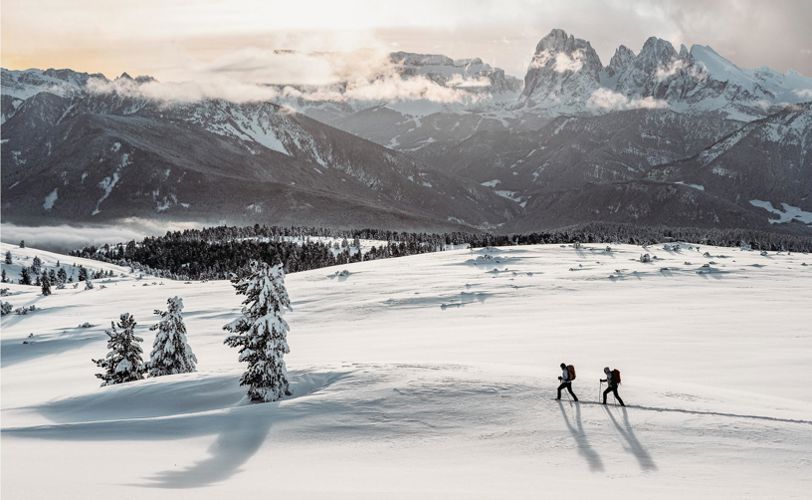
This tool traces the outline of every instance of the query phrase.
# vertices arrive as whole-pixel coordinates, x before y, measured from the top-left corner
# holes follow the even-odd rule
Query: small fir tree
[[[40,274],[42,269],[42,263],[41,259],[37,256],[35,256],[32,261],[32,267],[31,265],[32,271],[36,274]]]
[[[51,284],[50,279],[47,273],[43,273],[41,280],[41,291],[43,296],[48,296],[52,293],[51,290]]]
[[[7,251],[5,254],[5,258],[4,262],[9,265],[12,264],[12,255],[10,251]]]
[[[111,322],[111,330],[106,331],[108,338],[107,346],[109,350],[105,358],[92,361],[104,371],[95,375],[102,380],[102,386],[124,383],[142,379],[145,369],[142,357],[142,349],[140,343],[144,340],[134,334],[136,323],[132,315],[125,313],[120,316],[118,324]]]
[[[161,318],[159,322],[150,328],[157,331],[148,365],[149,375],[153,377],[183,373],[195,372],[197,360],[187,341],[186,328],[182,317],[183,301],[179,296],[168,298],[166,311],[155,310],[155,314]]]
[[[7,275],[5,269],[2,269],[2,271],[0,271],[0,281],[3,283],[9,282],[8,281]]]
[[[32,284],[31,280],[31,276],[29,268],[25,267],[24,266],[21,270],[20,278],[19,283],[23,285],[30,285]]]
[[[88,279],[85,280],[85,290],[90,290],[94,288],[94,286],[92,280],[88,278]]]
[[[290,309],[290,302],[284,283],[284,272],[281,263],[272,267],[263,262],[251,261],[250,266],[250,275],[243,278],[234,278],[233,283],[238,295],[245,295],[241,317],[223,327],[232,334],[225,339],[227,346],[239,348],[239,361],[248,363],[248,368],[241,378],[241,385],[248,386],[248,396],[252,401],[265,402],[274,401],[291,394],[286,367],[283,356],[289,352],[287,340],[288,325],[282,317],[285,311]]]

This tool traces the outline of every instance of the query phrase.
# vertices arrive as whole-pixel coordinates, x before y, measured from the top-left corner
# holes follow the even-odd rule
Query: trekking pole
[[[601,380],[599,383],[599,395],[597,401],[600,402],[601,402],[602,382],[603,383]]]

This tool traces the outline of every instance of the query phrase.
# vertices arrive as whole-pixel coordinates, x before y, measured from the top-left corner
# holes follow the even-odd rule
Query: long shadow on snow
[[[693,410],[674,408],[653,407],[637,405],[627,405],[626,408],[638,409],[650,411],[663,412],[670,412],[697,415],[701,415],[718,416],[760,420],[799,424],[812,425],[812,420],[796,419],[744,414],[698,410]]]
[[[184,468],[166,470],[147,478],[148,483],[130,484],[134,486],[164,488],[188,488],[201,487],[225,480],[240,471],[240,467],[252,457],[263,444],[273,424],[303,417],[300,411],[281,407],[281,403],[312,394],[334,383],[346,374],[342,372],[302,373],[291,372],[291,383],[294,396],[281,402],[214,408],[192,413],[107,419],[3,429],[3,434],[19,437],[62,440],[113,441],[142,440],[172,440],[216,434],[216,439],[207,450],[208,456]],[[40,409],[45,416],[89,416],[74,408],[85,402],[92,405],[92,394],[46,404]],[[222,386],[224,376],[215,377],[215,387],[221,390],[214,395],[214,401],[222,403],[228,390]],[[96,404],[96,410],[107,416],[119,416],[127,410],[109,409],[105,411]],[[190,378],[186,389],[195,390],[200,389],[195,378]],[[134,398],[138,400],[138,383],[128,384]],[[104,398],[107,403],[115,405],[121,402],[120,397]]]
[[[637,438],[633,430],[629,420],[627,411],[625,407],[621,407],[623,413],[624,425],[620,425],[608,407],[604,406],[604,409],[610,417],[617,430],[627,443],[632,453],[637,460],[642,470],[646,471],[657,470],[657,467],[648,451],[642,445]]]
[[[575,404],[576,412],[575,420],[578,428],[573,427],[561,401],[557,401],[565,422],[577,445],[578,452],[584,457],[588,464],[591,471],[595,472],[604,470],[602,460],[598,454],[591,446],[587,438],[583,428],[579,404]]]
[[[279,409],[278,403],[228,409],[223,416],[224,423],[214,442],[208,448],[207,457],[183,468],[166,470],[147,478],[148,483],[134,485],[155,488],[191,488],[202,487],[225,480],[239,472],[242,465],[254,455],[264,443],[274,421],[281,421],[277,414]]]
[[[47,334],[40,334],[30,339],[13,339],[0,341],[0,364],[5,367],[44,356],[59,354],[85,346],[88,341],[98,341],[106,339],[103,332],[95,331],[86,331],[76,328],[65,328],[61,333]],[[24,340],[29,342],[23,345]]]

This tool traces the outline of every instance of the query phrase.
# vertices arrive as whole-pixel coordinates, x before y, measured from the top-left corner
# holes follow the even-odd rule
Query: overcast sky
[[[654,35],[675,43],[708,45],[743,68],[767,66],[783,71],[791,68],[812,76],[812,1],[680,0],[669,1],[571,0],[528,1],[524,0],[411,0],[403,2],[375,0],[228,0],[137,0],[2,0],[2,66],[15,69],[63,67],[115,76],[124,71],[134,74],[150,74],[160,79],[181,80],[212,67],[228,67],[239,78],[240,72],[285,81],[318,73],[319,65],[313,61],[284,61],[264,56],[274,49],[292,49],[309,52],[355,52],[366,48],[381,52],[399,50],[445,54],[455,58],[479,57],[517,76],[523,76],[537,41],[555,27],[590,41],[605,65],[618,45],[625,44],[637,53],[647,37]],[[346,59],[342,71],[352,72],[355,64],[364,65],[365,56]]]

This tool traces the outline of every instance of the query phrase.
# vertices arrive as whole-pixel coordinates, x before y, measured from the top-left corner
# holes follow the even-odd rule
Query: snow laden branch
[[[143,379],[145,368],[142,358],[142,349],[140,344],[144,340],[134,334],[136,323],[132,315],[124,312],[120,317],[118,325],[111,321],[111,330],[106,331],[108,338],[107,346],[109,350],[105,358],[97,360],[92,360],[96,365],[103,369],[103,373],[99,373],[95,376],[102,380],[102,386],[124,383]]]
[[[225,344],[231,347],[239,348],[239,361],[248,363],[248,368],[241,378],[241,385],[247,386],[250,400],[261,402],[276,401],[284,395],[291,395],[284,357],[289,351],[287,340],[288,325],[282,317],[285,311],[290,309],[290,302],[284,283],[284,271],[281,263],[272,267],[263,262],[253,261],[250,264],[250,273],[247,277],[236,278],[232,281],[238,295],[245,295],[240,317],[223,327],[232,334],[225,339]]]
[[[155,314],[160,317],[160,321],[149,329],[157,331],[148,365],[149,375],[153,377],[192,372],[196,371],[197,359],[187,341],[186,328],[182,317],[183,301],[179,296],[168,298],[166,311],[155,310]]]

